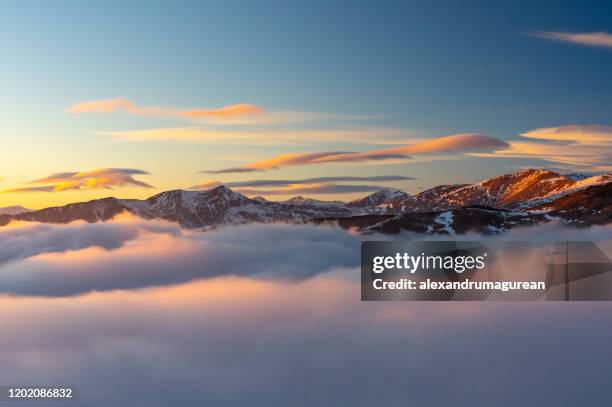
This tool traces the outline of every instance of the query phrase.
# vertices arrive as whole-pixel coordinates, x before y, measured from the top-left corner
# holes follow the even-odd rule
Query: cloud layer
[[[212,405],[243,406],[246,399],[253,406],[300,405],[372,405],[405,406],[407,400],[416,405],[582,405],[586,397],[606,406],[612,402],[608,384],[612,369],[605,362],[612,336],[609,320],[611,303],[366,303],[360,301],[358,239],[335,229],[292,226],[247,226],[191,236],[160,222],[134,222],[126,218],[102,226],[109,229],[88,229],[96,225],[49,226],[55,232],[73,234],[65,252],[42,253],[43,249],[14,255],[13,260],[0,265],[4,293],[15,294],[37,290],[41,296],[58,295],[64,286],[84,295],[60,298],[0,296],[0,383],[76,386],[77,404],[94,407],[125,405],[140,407]],[[24,248],[45,246],[44,238],[59,245],[67,236],[50,236],[50,230],[28,230],[32,225],[18,224]],[[524,236],[595,237],[587,231],[568,231],[566,236],[549,226],[547,234],[524,230]],[[169,286],[126,290],[144,285],[159,285],[158,269],[150,267],[162,260]],[[93,247],[73,243],[88,230]],[[185,269],[204,280],[182,283]],[[565,386],[568,364],[575,372],[571,386]],[[137,237],[114,232],[129,228],[137,229]],[[157,238],[168,238],[162,245],[151,244]],[[26,284],[15,277],[25,273]],[[103,291],[115,286],[125,290]],[[106,234],[108,241],[94,240]]]
[[[38,186],[33,186],[13,189],[5,191],[3,193],[26,192],[57,192],[73,190],[110,189],[118,187],[132,186],[146,188],[152,188],[154,187],[142,181],[135,179],[133,175],[148,175],[148,172],[142,170],[126,168],[104,168],[90,171],[55,173],[49,176],[29,182]]]
[[[296,153],[284,154],[268,159],[251,163],[238,167],[212,171],[208,173],[236,173],[260,171],[290,166],[335,163],[375,161],[403,158],[409,158],[413,154],[454,153],[475,150],[487,150],[509,146],[506,142],[486,135],[471,133],[462,133],[433,139],[403,146],[357,152],[332,151],[313,153]]]
[[[177,224],[153,220],[144,220],[127,215],[123,215],[110,222],[89,224],[80,222],[62,225],[15,222],[0,229],[0,294],[48,296],[76,295],[91,292],[169,285],[222,276],[238,276],[291,281],[306,279],[333,269],[359,266],[360,237],[338,228],[310,225],[264,224],[227,227],[205,232],[181,229]],[[608,226],[577,230],[564,228],[551,224],[528,229],[518,229],[500,237],[487,239],[490,244],[496,239],[533,240],[579,240],[612,241],[612,228]],[[397,239],[386,235],[372,236],[367,239]],[[478,236],[460,236],[461,240],[475,240]],[[414,234],[406,234],[405,239],[415,238]]]

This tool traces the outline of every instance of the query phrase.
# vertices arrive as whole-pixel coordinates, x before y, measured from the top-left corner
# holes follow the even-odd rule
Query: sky
[[[299,194],[325,199],[351,199],[384,187],[397,188],[413,193],[440,184],[474,181],[531,166],[567,172],[612,172],[612,95],[612,5],[608,2],[551,1],[529,2],[415,2],[316,1],[304,2],[110,2],[105,3],[6,1],[0,19],[0,103],[4,109],[0,127],[0,206],[19,205],[36,208],[109,196],[143,198],[168,189],[206,188],[223,183],[234,183],[239,191],[281,200]]]

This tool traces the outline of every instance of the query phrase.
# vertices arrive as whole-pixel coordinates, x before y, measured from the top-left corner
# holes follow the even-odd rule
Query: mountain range
[[[52,223],[66,223],[78,220],[90,222],[106,221],[125,211],[145,219],[162,219],[178,223],[185,228],[208,228],[230,224],[283,222],[294,223],[330,223],[364,232],[397,233],[403,231],[433,234],[448,234],[472,232],[487,234],[499,233],[509,229],[554,220],[577,227],[612,223],[612,175],[583,176],[574,174],[566,175],[539,169],[528,169],[484,180],[474,184],[441,185],[413,195],[401,191],[385,189],[351,202],[327,201],[298,197],[279,202],[269,201],[261,197],[249,198],[224,186],[204,191],[173,190],[161,193],[144,200],[107,198],[32,211],[24,209],[0,209],[0,226],[15,220]]]

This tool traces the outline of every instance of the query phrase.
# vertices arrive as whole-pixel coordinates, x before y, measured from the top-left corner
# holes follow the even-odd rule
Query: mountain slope
[[[58,207],[54,207],[13,216],[12,219],[50,223],[66,223],[78,220],[83,220],[89,222],[106,221],[123,212],[128,212],[145,219],[162,219],[178,223],[187,228],[209,227],[224,224],[234,224],[260,222],[306,222],[313,218],[330,217],[348,217],[361,214],[367,211],[352,209],[342,205],[320,205],[285,203],[255,200],[235,192],[224,186],[221,186],[207,191],[189,191],[177,190],[164,192],[144,200],[124,200],[113,198],[108,198]]]
[[[52,207],[26,213],[16,215],[12,218],[19,220],[49,223],[67,223],[78,220],[83,220],[89,222],[105,221],[109,220],[128,209],[123,203],[123,201],[115,198],[103,198],[105,199],[94,200],[87,202],[71,204],[59,207]]]

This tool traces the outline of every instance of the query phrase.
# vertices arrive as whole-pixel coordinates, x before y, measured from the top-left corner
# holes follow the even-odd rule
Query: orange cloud
[[[115,187],[134,186],[146,188],[153,188],[153,186],[134,178],[133,175],[149,175],[145,171],[134,169],[104,168],[91,171],[79,172],[72,172],[56,173],[46,177],[29,182],[38,186],[19,188],[3,191],[3,193],[26,192],[58,192],[71,190],[111,189]]]
[[[535,129],[521,134],[522,137],[545,140],[569,141],[579,143],[589,144],[593,143],[602,142],[608,143],[612,142],[612,126],[596,125],[567,125],[567,126],[544,128]]]
[[[240,167],[224,169],[217,171],[211,171],[211,173],[221,173],[250,172],[297,165],[305,165],[338,162],[357,162],[375,160],[384,160],[402,158],[410,158],[410,154],[420,154],[443,153],[483,149],[491,149],[509,146],[505,142],[486,135],[470,133],[465,133],[443,137],[402,146],[361,152],[330,152],[308,153],[296,153],[284,154],[268,159],[244,165]]]
[[[612,47],[612,35],[608,33],[604,32],[575,33],[563,32],[542,32],[538,31],[530,34],[533,36],[558,41],[566,42],[576,44],[589,46],[608,47]]]

